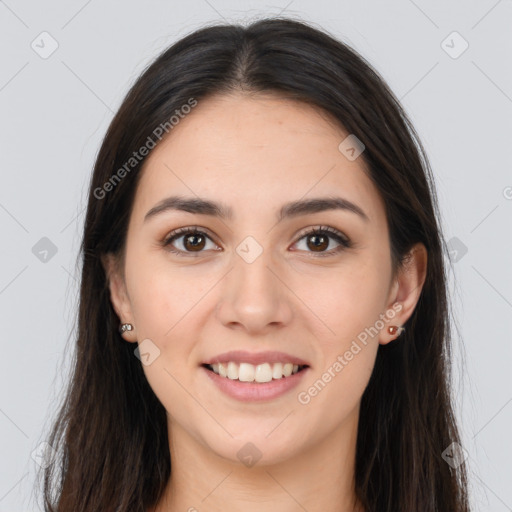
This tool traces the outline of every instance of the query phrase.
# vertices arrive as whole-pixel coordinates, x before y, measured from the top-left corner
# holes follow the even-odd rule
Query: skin
[[[362,511],[354,492],[354,465],[360,400],[372,372],[379,344],[387,344],[398,337],[387,332],[388,325],[402,326],[414,311],[425,279],[427,255],[424,245],[414,246],[409,264],[393,277],[384,202],[367,175],[362,157],[350,162],[337,148],[348,134],[327,115],[310,106],[271,95],[248,95],[243,93],[211,97],[200,102],[147,157],[135,198],[127,235],[125,258],[122,262],[109,255],[103,259],[109,280],[111,299],[120,321],[132,323],[134,330],[123,334],[125,341],[135,343],[150,338],[161,354],[143,369],[151,387],[167,411],[172,474],[164,495],[152,512],[175,511],[331,511]],[[211,383],[200,364],[208,358],[235,348],[251,351],[279,350],[304,358],[311,366],[299,387],[271,401],[244,403],[226,396]],[[297,393],[306,390],[344,353],[361,332],[375,324],[381,314],[393,309],[393,303],[400,309],[360,351],[308,404],[299,403]],[[166,196],[179,195],[222,201],[234,210],[233,220],[171,210],[144,221],[145,214]],[[356,203],[368,215],[368,222],[350,211],[332,210],[276,221],[276,213],[288,200],[337,195]],[[353,247],[322,257],[315,251],[314,240],[302,234],[307,227],[332,226],[353,241]],[[161,244],[173,229],[198,226],[212,235],[198,254],[184,236],[174,241],[174,248],[189,252],[182,257],[171,253]],[[235,249],[249,235],[263,248],[260,256],[248,264]],[[261,458],[253,467],[245,467],[236,454],[249,441],[261,452]],[[330,237],[320,251],[326,252],[340,245]]]

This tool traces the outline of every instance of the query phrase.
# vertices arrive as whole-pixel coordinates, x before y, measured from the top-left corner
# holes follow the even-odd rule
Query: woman
[[[83,262],[76,361],[69,389],[49,442],[62,456],[45,470],[45,509],[51,511],[174,511],[183,510],[429,512],[468,512],[465,464],[447,464],[443,453],[460,442],[449,389],[449,318],[443,254],[446,250],[437,220],[438,208],[429,164],[414,129],[386,84],[357,53],[327,34],[299,21],[269,18],[245,27],[226,25],[201,29],[174,44],[153,62],[132,87],[111,124],[99,152],[92,177],[82,245]]]

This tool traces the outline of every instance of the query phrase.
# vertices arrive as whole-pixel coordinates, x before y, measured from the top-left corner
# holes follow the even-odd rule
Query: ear
[[[131,307],[131,303],[127,291],[123,274],[120,268],[121,266],[118,257],[111,253],[101,255],[102,264],[104,268],[110,292],[110,299],[113,307],[121,323],[129,323],[133,325],[133,330],[125,332],[121,334],[126,341],[133,342],[137,342],[136,332]]]
[[[426,277],[428,253],[425,247],[422,243],[417,243],[411,249],[406,257],[402,266],[399,270],[388,297],[388,310],[392,310],[396,312],[395,316],[386,323],[385,327],[381,330],[379,338],[379,343],[384,345],[397,338],[400,332],[391,335],[388,331],[388,327],[395,325],[399,327],[403,326],[413,313],[421,294]]]

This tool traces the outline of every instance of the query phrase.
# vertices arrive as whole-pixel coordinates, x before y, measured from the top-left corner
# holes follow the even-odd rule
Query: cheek
[[[177,290],[176,284],[172,285],[164,275],[160,274],[156,277],[155,273],[151,273],[146,270],[137,274],[133,280],[132,295],[131,299],[132,303],[134,318],[137,323],[138,332],[146,337],[163,339],[166,332],[171,329],[176,322],[175,318],[180,312],[185,302],[184,298]]]
[[[198,325],[192,326],[190,322],[198,318],[194,308],[203,294],[195,287],[187,287],[187,280],[167,268],[147,262],[131,269],[130,293],[139,344],[143,341],[151,351],[151,363],[142,365],[147,381],[161,403],[169,413],[190,409],[190,397],[183,387],[195,369],[193,356],[194,344],[197,339],[193,331]]]
[[[302,386],[297,398],[306,416],[318,419],[320,428],[326,431],[338,428],[357,409],[370,378],[373,368],[377,349],[377,345],[369,345],[365,346],[359,343],[359,347],[349,344],[346,351],[341,350],[334,353],[328,359],[328,363],[321,372],[312,376],[310,380]]]
[[[322,320],[309,322],[310,328],[317,342],[317,360],[321,362],[301,390],[303,399],[300,403],[314,403],[318,410],[336,410],[332,417],[333,425],[357,405],[367,384],[372,372],[378,347],[378,329],[374,328],[384,308],[389,277],[384,267],[373,260],[366,261],[359,257],[336,269],[316,271],[316,276],[312,276],[310,272],[304,280],[295,284],[297,292],[314,313],[314,317],[309,314],[309,318],[317,317]]]
[[[202,278],[195,281],[191,273],[187,274],[183,269],[165,258],[160,249],[153,253],[149,251],[137,251],[134,246],[131,260],[126,262],[126,271],[130,297],[134,316],[137,323],[139,332],[147,337],[154,337],[162,340],[170,338],[176,329],[183,323],[187,322],[186,312],[191,311],[204,294]]]
[[[323,287],[323,293],[316,287],[309,290],[309,299],[314,306],[314,312],[323,320],[313,332],[317,342],[317,360],[321,362],[301,389],[302,395],[298,397],[300,404],[311,405],[310,411],[317,411],[324,419],[326,428],[334,428],[356,408],[368,383],[373,369],[378,348],[378,330],[374,328],[379,319],[385,299],[385,283],[380,283],[377,273],[367,268],[364,273],[340,274],[337,281],[333,279],[328,285]],[[322,411],[331,411],[328,418],[324,418]]]
[[[180,382],[197,368],[197,346],[204,323],[208,319],[203,309],[207,303],[207,295],[218,277],[212,276],[211,272],[200,272],[192,266],[185,269],[172,264],[161,257],[153,258],[142,254],[134,256],[132,263],[137,260],[137,264],[126,268],[131,303],[139,342],[148,339],[156,345],[155,351],[159,354],[157,364],[144,367],[150,381],[160,378],[156,375],[159,370],[169,370]],[[164,382],[155,381],[155,386],[163,385],[171,378],[168,374],[163,376]]]
[[[337,267],[323,268],[302,267],[299,272],[297,267],[291,282],[291,287],[317,318],[321,319],[320,324],[323,337],[332,340],[338,347],[342,347],[347,340],[355,336],[367,327],[374,325],[385,305],[389,276],[384,265],[370,259],[365,259],[361,256],[352,256]]]

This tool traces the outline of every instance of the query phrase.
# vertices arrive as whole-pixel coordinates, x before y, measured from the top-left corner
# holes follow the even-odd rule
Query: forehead
[[[174,126],[168,136],[146,157],[136,196],[135,209],[152,207],[154,203],[172,194],[207,197],[232,205],[236,216],[260,214],[263,206],[272,209],[284,202],[310,196],[340,195],[360,205],[372,220],[384,216],[384,206],[376,188],[367,175],[364,161],[360,158],[350,161],[338,149],[339,144],[350,134],[328,114],[308,104],[271,95],[250,95],[234,94],[214,96],[198,102],[197,106]]]

